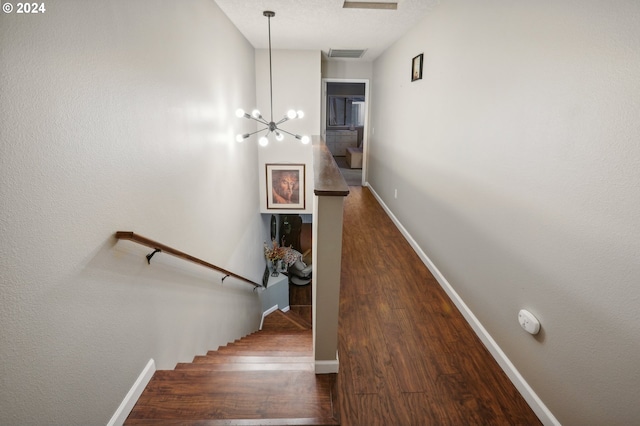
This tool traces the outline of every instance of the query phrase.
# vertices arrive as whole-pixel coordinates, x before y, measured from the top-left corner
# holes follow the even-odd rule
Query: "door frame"
[[[366,179],[368,143],[369,111],[369,79],[352,79],[330,78],[322,78],[322,87],[321,122],[321,137],[323,141],[326,140],[326,118],[327,96],[327,83],[365,83],[365,115],[363,133],[363,142],[362,140],[363,155],[362,178],[361,185],[366,187]]]

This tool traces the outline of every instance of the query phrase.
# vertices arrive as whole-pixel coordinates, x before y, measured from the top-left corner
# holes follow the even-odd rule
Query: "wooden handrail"
[[[118,239],[129,240],[154,249],[155,251],[147,256],[147,261],[158,251],[170,254],[175,256],[198,264],[203,266],[223,273],[253,285],[256,287],[262,287],[261,285],[246,278],[224,269],[207,262],[185,253],[170,247],[129,231],[117,231],[114,238]]]

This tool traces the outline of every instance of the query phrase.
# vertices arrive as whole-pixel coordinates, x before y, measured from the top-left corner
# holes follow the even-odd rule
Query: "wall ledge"
[[[313,160],[314,182],[314,194],[317,196],[347,196],[349,193],[349,188],[340,171],[331,153],[322,139],[314,137],[313,144]]]

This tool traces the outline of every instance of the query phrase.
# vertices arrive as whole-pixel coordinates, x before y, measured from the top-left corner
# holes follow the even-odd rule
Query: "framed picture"
[[[266,181],[267,209],[271,209],[275,210],[282,209],[293,210],[298,209],[305,210],[305,164],[266,164]]]
[[[421,79],[422,79],[423,67],[423,58],[424,54],[420,54],[413,58],[412,63],[412,74],[411,81],[415,81]]]
[[[265,266],[265,272],[264,270],[262,281],[263,287],[267,288],[270,275],[270,272],[268,266]]]

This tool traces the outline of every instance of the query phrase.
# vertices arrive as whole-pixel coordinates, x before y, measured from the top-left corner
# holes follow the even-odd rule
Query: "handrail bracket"
[[[156,248],[154,251],[146,255],[147,261],[149,265],[153,256],[157,253],[163,251],[160,249]]]

